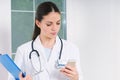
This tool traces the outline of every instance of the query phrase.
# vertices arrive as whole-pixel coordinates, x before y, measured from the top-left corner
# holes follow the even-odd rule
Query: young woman
[[[58,37],[58,33],[60,29],[61,19],[61,14],[59,10],[55,4],[51,2],[44,2],[38,6],[36,13],[35,22],[35,26],[34,30],[33,37],[32,41],[30,41],[24,44],[19,47],[18,48],[16,53],[15,62],[23,72],[26,72],[26,76],[24,77],[23,78],[22,74],[21,72],[19,76],[20,80],[82,80],[81,77],[80,63],[79,50],[75,45],[69,42]],[[9,78],[9,80],[14,80],[14,77],[13,79],[11,75]]]

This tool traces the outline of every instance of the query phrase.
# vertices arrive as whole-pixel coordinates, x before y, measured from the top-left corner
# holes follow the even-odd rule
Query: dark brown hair
[[[47,15],[51,12],[53,11],[56,12],[60,13],[60,12],[56,5],[52,2],[45,2],[41,3],[38,7],[36,11],[35,20],[42,21],[43,17],[43,16]],[[32,40],[35,40],[38,35],[39,35],[41,30],[40,29],[36,24],[35,22],[35,25],[33,35]]]

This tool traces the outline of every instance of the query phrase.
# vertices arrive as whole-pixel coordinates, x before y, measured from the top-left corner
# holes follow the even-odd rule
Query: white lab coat
[[[35,76],[31,77],[34,79],[32,80],[69,80],[68,77],[64,76],[55,66],[57,59],[58,59],[61,46],[61,43],[59,38],[58,35],[56,38],[56,42],[52,50],[49,60],[48,61],[45,55],[44,47],[43,47],[39,38],[39,37],[36,38],[34,42],[34,49],[38,51],[40,55],[41,65],[42,63],[42,68],[43,72],[40,73]],[[32,74],[34,69],[33,68],[30,61],[29,56],[30,53],[32,49],[31,48],[31,43],[33,41],[31,41],[29,42],[28,42],[24,44],[19,47],[18,48],[16,53],[15,62],[18,66],[23,72],[26,72],[26,74],[30,74],[30,75]],[[82,80],[82,76],[81,72],[80,63],[79,49],[74,45],[73,44],[68,42],[64,40],[62,40],[63,42],[63,48],[62,52],[61,59],[62,60],[66,61],[67,64],[67,60],[72,59],[74,59],[76,62],[76,66],[79,73],[79,77],[80,79],[78,80]],[[7,80],[14,80],[14,78],[10,75],[9,74],[9,79]]]

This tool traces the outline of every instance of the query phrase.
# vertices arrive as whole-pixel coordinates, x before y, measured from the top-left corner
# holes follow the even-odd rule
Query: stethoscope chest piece
[[[58,59],[56,62],[55,67],[58,69],[65,67],[66,63],[66,60]]]

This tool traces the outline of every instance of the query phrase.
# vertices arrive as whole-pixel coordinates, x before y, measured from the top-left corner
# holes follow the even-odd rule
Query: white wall
[[[10,53],[11,51],[11,5],[10,7],[11,3],[10,0],[5,1],[7,0],[0,0],[0,53]]]
[[[10,6],[11,8],[10,3],[11,3],[10,0],[0,0],[0,53],[11,53],[11,11],[9,10],[11,10]],[[0,64],[0,80],[7,80],[7,78],[6,75],[7,77],[7,72],[5,68]]]
[[[79,46],[81,53],[81,64],[83,72],[84,80],[120,80],[119,73],[120,75],[120,57],[119,59],[120,53],[119,55],[120,51],[120,1],[118,0],[73,0],[67,0],[67,30],[68,40],[69,40],[75,43]]]

